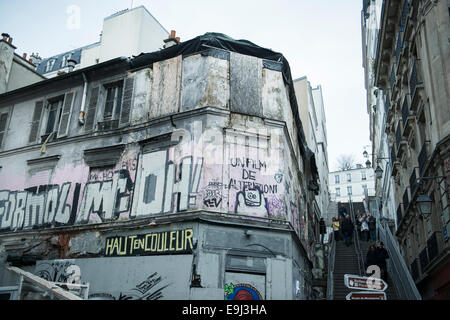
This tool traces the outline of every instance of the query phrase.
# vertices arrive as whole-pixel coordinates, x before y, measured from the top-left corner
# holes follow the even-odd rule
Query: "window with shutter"
[[[128,125],[130,121],[131,110],[132,106],[133,93],[134,85],[134,77],[127,77],[125,80],[123,97],[122,108],[120,116],[120,121],[119,125],[122,126]]]
[[[41,118],[43,110],[44,105],[44,101],[40,101],[36,102],[34,111],[32,121],[29,139],[29,143],[33,143],[36,142],[38,136],[40,125]]]
[[[8,113],[0,113],[0,148],[2,148],[4,139],[5,139],[6,135],[7,127]]]
[[[95,120],[96,118],[97,106],[99,95],[99,87],[94,87],[91,91],[89,102],[86,115],[85,127],[85,131],[90,131],[94,129]]]
[[[73,105],[74,103],[75,93],[71,92],[65,95],[64,103],[62,108],[61,119],[59,124],[58,133],[58,138],[67,136],[71,117]]]

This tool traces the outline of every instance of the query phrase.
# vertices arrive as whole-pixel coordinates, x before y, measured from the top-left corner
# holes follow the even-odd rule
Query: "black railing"
[[[391,167],[393,167],[393,164],[396,160],[396,154],[395,147],[396,146],[392,145],[391,150],[391,156],[390,156],[392,164],[391,163]]]
[[[409,205],[409,201],[408,190],[406,187],[404,194],[403,195],[403,201],[404,213],[406,213],[408,209]]]
[[[422,274],[427,266],[428,266],[429,262],[427,250],[426,246],[419,255],[420,264],[422,272]]]
[[[385,98],[385,113],[387,113],[391,105],[390,102],[390,98],[388,93],[386,93]]]
[[[416,171],[414,167],[413,170],[409,180],[411,191],[411,196],[412,198],[418,186],[417,182]]]
[[[397,214],[397,226],[399,226],[400,225],[403,218],[401,208],[401,204],[398,205],[400,206],[398,206],[396,214]]]
[[[420,277],[419,276],[418,259],[415,259],[411,265],[411,275],[414,280],[416,280]]]
[[[431,262],[438,254],[438,244],[437,239],[436,232],[434,232],[431,237],[427,240],[427,245],[429,261]]]
[[[402,108],[402,116],[403,126],[405,129],[406,125],[407,119],[409,115],[409,107],[407,99],[405,96],[404,101]]]
[[[418,157],[419,167],[419,171],[421,177],[423,174],[427,163],[428,157],[426,146],[426,143],[424,143]]]
[[[416,59],[413,63],[412,72],[411,71],[410,82],[410,92],[411,98],[413,101],[415,93],[416,89],[417,86],[420,82],[417,71],[417,64]]]
[[[402,138],[402,135],[400,121],[397,126],[396,133],[396,145],[398,151]]]
[[[402,34],[403,33],[399,32],[397,34],[396,46],[395,48],[396,64],[398,64],[399,59],[401,51],[402,47],[403,48],[402,38]]]
[[[391,93],[392,93],[394,88],[395,82],[395,75],[394,66],[392,66],[390,78],[390,85]]]
[[[107,131],[117,129],[119,126],[119,120],[106,120],[108,121],[100,122],[98,124],[98,130],[101,131]]]
[[[400,27],[403,32],[406,26],[406,21],[410,10],[410,6],[409,4],[410,0],[404,0],[401,16],[401,25]]]

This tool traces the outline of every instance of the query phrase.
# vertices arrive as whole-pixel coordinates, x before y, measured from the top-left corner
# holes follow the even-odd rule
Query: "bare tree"
[[[344,171],[352,169],[355,165],[355,159],[353,155],[351,155],[345,154],[347,155],[340,155],[337,159],[338,166],[339,170]]]

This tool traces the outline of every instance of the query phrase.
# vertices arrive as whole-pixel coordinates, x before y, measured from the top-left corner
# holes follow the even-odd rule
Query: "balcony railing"
[[[438,245],[436,233],[435,231],[430,238],[427,241],[428,256],[430,263],[438,254]]]
[[[400,225],[403,218],[401,209],[401,205],[400,203],[397,209],[396,216],[397,214],[397,226],[399,226]]]
[[[398,32],[397,34],[395,51],[396,61],[397,66],[398,64],[398,63],[400,56],[401,51],[403,47],[402,34],[402,32]]]
[[[406,214],[407,211],[409,206],[409,202],[408,189],[405,189],[405,191],[403,195],[403,201],[404,213]]]
[[[409,115],[409,107],[408,102],[406,97],[405,96],[404,101],[402,108],[402,116],[403,126],[405,129],[406,125],[407,119]]]
[[[410,3],[409,5],[410,0],[404,0],[403,6],[402,8],[401,19],[401,23],[400,30],[404,31],[406,26],[406,22],[408,15],[410,11]]]
[[[411,275],[414,280],[416,280],[420,277],[419,276],[418,259],[415,259],[411,265]]]
[[[428,266],[429,262],[427,250],[426,246],[419,255],[420,264],[422,272],[422,274],[427,266]]]
[[[412,198],[418,186],[417,181],[416,173],[416,169],[414,167],[413,170],[409,180],[411,191],[411,198]]]
[[[396,161],[396,156],[395,147],[393,144],[391,148],[391,152],[390,156],[392,164]],[[393,165],[390,166],[393,167]]]
[[[427,147],[426,143],[424,143],[418,157],[419,166],[419,170],[420,176],[423,176],[426,165],[428,160]]]
[[[397,126],[396,133],[396,147],[398,151],[402,138],[402,135],[400,121]]]
[[[385,98],[385,105],[384,103],[385,108],[385,112],[387,115],[388,109],[389,111],[391,105],[390,102],[390,98],[388,93],[386,93]]]
[[[394,88],[396,78],[395,75],[395,73],[394,66],[392,66],[390,77],[390,88],[392,93]]]
[[[413,101],[415,94],[417,85],[421,82],[419,78],[417,68],[417,64],[416,59],[413,63],[412,70],[410,78],[410,90],[411,98]]]
[[[107,131],[117,129],[119,126],[119,120],[106,120],[108,121],[99,122],[98,125],[98,130],[101,131]]]

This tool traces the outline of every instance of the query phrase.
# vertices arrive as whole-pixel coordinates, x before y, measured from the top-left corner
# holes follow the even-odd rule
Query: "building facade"
[[[367,198],[367,196],[371,197],[375,195],[375,180],[373,168],[369,167],[363,167],[357,164],[357,168],[343,171],[335,171],[329,173],[330,193],[334,202],[348,203],[349,201],[361,203]]]
[[[17,48],[13,44],[13,39],[9,34],[3,33],[0,39],[0,94],[25,86],[30,85],[36,82],[46,79],[40,74],[35,71],[35,65],[32,58],[27,59],[27,54],[19,55],[15,52]],[[0,119],[0,135],[4,131],[3,124]]]
[[[314,299],[312,272],[316,238],[313,216],[314,183],[318,175],[313,155],[306,144],[287,61],[280,54],[279,61],[267,60],[275,53],[262,47],[254,57],[240,53],[249,44],[216,34],[206,34],[178,46],[131,59],[119,58],[74,71],[0,96],[0,111],[7,115],[7,126],[0,151],[0,287],[17,285],[17,279],[3,267],[13,265],[55,282],[69,281],[71,269],[79,272],[78,282],[89,283],[89,299]],[[210,48],[219,41],[222,49]]]
[[[378,35],[381,22],[382,0],[366,1],[362,13],[363,55],[363,65],[364,69],[367,106],[370,122],[370,137],[372,144],[372,152],[371,159],[374,169],[381,170],[381,177],[375,179],[375,199],[378,203],[377,205],[379,214],[379,218],[387,220],[392,224],[394,229],[396,229],[396,206],[394,194],[395,183],[391,175],[391,164],[389,144],[389,139],[386,130],[386,126],[387,108],[385,92],[375,86],[375,63],[377,56]]]
[[[123,10],[105,18],[100,36],[100,40],[98,42],[41,60],[37,66],[36,71],[48,78],[57,76],[65,72],[69,72],[69,60],[75,60],[75,70],[87,67],[119,57],[130,57],[139,55],[143,53],[153,52],[163,48],[165,40],[169,37],[169,33],[153,16],[143,5],[135,8]]]
[[[308,146],[315,154],[316,162],[319,175],[320,186],[316,200],[318,210],[317,214],[319,218],[327,218],[329,199],[330,201],[328,182],[329,171],[328,160],[328,149],[325,111],[321,86],[312,88],[306,76],[298,79],[294,80],[294,86],[299,107],[299,112],[300,118],[302,122]]]
[[[378,137],[375,144],[382,155],[386,157],[386,147],[382,133],[375,131],[385,127],[388,136],[390,167],[384,167],[394,182],[394,193],[396,208],[397,227],[396,234],[401,251],[423,299],[446,299],[450,298],[449,221],[449,175],[450,91],[449,82],[450,54],[448,38],[450,30],[447,1],[385,0],[364,2],[363,19],[367,26],[368,20],[377,18],[372,17],[374,10],[379,18],[379,30],[372,33],[373,42],[372,47],[376,43],[375,56],[372,67],[374,87],[379,89],[378,94],[384,102],[385,117],[380,126],[374,125],[372,129],[373,138]],[[432,201],[432,209],[429,215],[419,210],[418,196]],[[367,51],[367,57],[372,56],[374,51],[374,47]],[[372,113],[373,124],[380,114]]]

